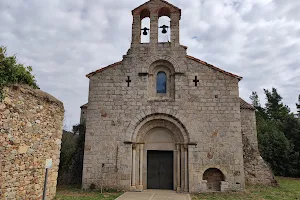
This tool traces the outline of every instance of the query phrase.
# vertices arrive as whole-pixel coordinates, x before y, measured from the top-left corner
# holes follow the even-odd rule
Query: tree
[[[283,124],[283,131],[288,139],[292,141],[295,146],[295,151],[296,151],[300,152],[300,123],[299,119],[295,118],[293,114],[291,114],[284,119]]]
[[[252,92],[252,95],[249,97],[252,103],[252,104],[256,109],[256,115],[257,119],[262,118],[264,119],[267,118],[267,115],[264,108],[261,107],[260,100],[258,95],[256,91]]]
[[[261,107],[258,96],[256,92],[252,92],[250,98],[252,102],[256,109],[256,119],[259,148],[262,156],[270,165],[276,175],[289,176],[300,176],[300,158],[299,154],[300,150],[300,121],[290,112],[289,108],[282,103],[282,98],[274,87],[271,92],[265,89],[264,89],[266,96],[267,101],[264,108]]]
[[[270,92],[266,89],[264,89],[264,91],[266,95],[266,101],[267,99],[266,106],[266,112],[269,118],[272,119],[277,120],[281,120],[289,114],[290,110],[288,107],[281,102],[282,98],[278,93],[276,88],[272,88],[272,92]]]
[[[299,93],[298,99],[298,103],[296,103],[297,113],[298,118],[300,118],[300,95]]]
[[[284,133],[277,129],[275,124],[268,122],[267,128],[266,132],[258,134],[259,140],[259,147],[263,157],[271,166],[275,174],[275,175],[286,176],[293,176],[297,174],[295,166],[297,163],[297,158],[299,158],[299,154],[294,152],[293,145],[285,136]]]
[[[74,125],[73,128],[73,132],[64,131],[63,133],[62,140],[60,162],[59,168],[58,183],[61,184],[81,184],[82,180],[83,161],[84,149],[85,129],[86,131],[85,125],[83,122],[82,124]]]
[[[7,86],[18,83],[19,84],[25,84],[30,86],[34,88],[38,88],[35,77],[32,74],[32,67],[30,66],[25,66],[22,64],[17,63],[16,55],[12,56],[7,56],[6,51],[7,51],[6,47],[1,46],[0,49],[0,100],[4,98],[2,93],[4,92],[2,91],[5,86]]]
[[[255,108],[260,107],[261,107],[260,101],[258,95],[256,91],[254,91],[250,97],[252,104]]]

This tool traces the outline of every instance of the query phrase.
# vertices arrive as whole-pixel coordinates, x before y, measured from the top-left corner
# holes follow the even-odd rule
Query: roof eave
[[[192,56],[188,55],[186,55],[186,58],[190,59],[194,61],[202,64],[213,69],[217,71],[219,71],[219,72],[232,77],[238,79],[239,81],[243,79],[243,77],[237,75],[226,71],[219,68],[206,62]]]
[[[114,67],[121,64],[123,62],[121,61],[114,63],[105,67],[103,67],[97,70],[86,75],[87,78],[89,78],[94,75],[103,71],[104,71],[109,68]]]

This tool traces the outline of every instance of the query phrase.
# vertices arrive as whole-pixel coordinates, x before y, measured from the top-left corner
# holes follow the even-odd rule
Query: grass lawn
[[[191,194],[192,200],[300,200],[300,179],[278,177],[276,178],[280,185],[279,187],[271,187],[255,186],[247,187],[244,193],[233,192],[229,193],[212,193],[192,195]],[[102,195],[99,191],[89,192],[82,191],[80,188],[76,187],[68,186],[70,187],[58,187],[56,200],[113,200],[122,194],[120,193],[104,193]]]
[[[80,187],[69,186],[58,186],[57,190],[57,194],[55,200],[114,200],[123,193],[102,193],[101,195],[100,191],[92,191],[94,192],[89,191],[89,192],[81,190]]]
[[[284,178],[282,177],[278,177],[276,178],[280,185],[279,187],[271,187],[255,186],[247,187],[244,193],[220,193],[206,194],[190,195],[192,196],[192,200],[300,200],[300,179]]]

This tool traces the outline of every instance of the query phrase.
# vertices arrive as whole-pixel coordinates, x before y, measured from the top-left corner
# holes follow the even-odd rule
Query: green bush
[[[4,86],[8,86],[14,84],[25,84],[30,86],[34,88],[38,88],[35,77],[32,74],[32,67],[30,66],[25,66],[22,64],[17,63],[16,55],[12,56],[7,56],[6,51],[6,47],[1,46],[0,49],[0,101],[4,98],[3,94],[3,90]]]
[[[73,132],[69,132],[65,131],[63,132],[61,149],[59,169],[58,179],[58,183],[61,185],[70,184],[81,184],[82,180],[83,159],[84,149],[85,128],[85,124],[80,124],[73,126]]]
[[[264,90],[266,97],[266,103],[264,107],[261,106],[257,93],[253,92],[250,98],[252,100],[252,104],[256,109],[256,116],[257,132],[260,152],[262,156],[270,165],[275,175],[296,177],[300,177],[300,119],[296,117],[294,113],[291,113],[289,108],[283,104],[281,95],[278,93],[276,88],[272,88],[272,91]],[[300,97],[299,99],[299,103],[295,104],[300,112]]]

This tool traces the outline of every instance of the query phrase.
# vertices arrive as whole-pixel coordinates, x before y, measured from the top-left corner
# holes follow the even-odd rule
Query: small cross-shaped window
[[[199,82],[199,79],[198,81],[197,76],[195,76],[195,79],[193,81],[195,84],[196,87]]]
[[[127,80],[126,80],[128,88],[130,85],[130,81],[131,83],[130,77],[129,75]]]

